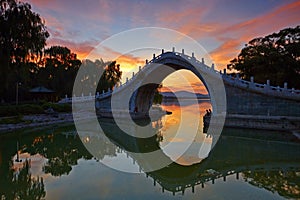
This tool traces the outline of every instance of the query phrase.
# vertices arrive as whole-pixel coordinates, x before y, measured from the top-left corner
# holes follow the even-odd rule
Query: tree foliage
[[[264,83],[269,79],[272,85],[276,85],[283,86],[284,82],[287,82],[290,87],[300,88],[300,26],[293,28],[288,28],[281,30],[277,33],[253,39],[243,48],[237,58],[232,59],[227,67],[229,70],[237,70],[242,78],[249,79],[253,75],[256,82]]]
[[[11,86],[10,83],[16,80],[9,80],[9,77],[18,78],[22,72],[23,68],[27,73],[26,69],[31,65],[27,65],[33,57],[39,57],[43,48],[46,44],[46,39],[50,36],[43,21],[38,14],[32,11],[30,4],[21,2],[14,0],[1,0],[0,3],[0,71],[2,76],[0,82],[0,96],[7,96],[7,93]],[[20,72],[18,68],[22,68]]]
[[[81,67],[81,72],[83,73],[78,74],[79,77],[82,81],[82,89],[80,90],[83,94],[88,95],[90,91],[94,91],[96,87],[96,91],[100,92],[104,91],[113,90],[114,86],[121,80],[122,72],[120,69],[120,65],[115,61],[106,61],[106,62],[101,59],[98,59],[93,62],[93,61],[87,59],[83,61],[83,63]]]
[[[16,0],[0,0],[0,70],[1,76],[0,83],[0,101],[11,102],[16,100],[16,91],[18,91],[19,96],[18,100],[31,99],[29,92],[30,89],[37,86],[43,86],[55,91],[58,97],[71,96],[75,78],[82,63],[72,51],[66,47],[60,46],[52,46],[45,49],[46,41],[49,36],[45,23],[38,14],[32,11],[30,4],[21,2]],[[115,62],[105,62],[102,60],[96,60],[95,62],[87,61],[86,63],[99,69],[105,69],[99,83],[98,91],[112,89],[120,81],[122,73],[119,65]],[[96,74],[90,74],[82,79],[85,85],[91,87],[96,81]]]

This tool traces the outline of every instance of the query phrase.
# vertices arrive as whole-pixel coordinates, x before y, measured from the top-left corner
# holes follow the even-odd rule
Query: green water
[[[250,130],[224,129],[221,137],[207,158],[198,162],[186,158],[180,162],[170,164],[166,167],[152,172],[143,172],[145,163],[141,163],[139,158],[132,156],[131,152],[147,152],[162,148],[169,140],[171,132],[180,122],[177,111],[178,107],[168,105],[167,109],[173,111],[173,116],[166,116],[159,120],[161,126],[152,126],[157,135],[146,139],[136,139],[122,134],[110,120],[105,120],[100,122],[106,131],[105,133],[110,142],[101,137],[97,138],[97,145],[101,146],[96,158],[86,149],[82,142],[88,142],[92,138],[88,135],[84,138],[79,138],[73,125],[55,126],[44,128],[17,131],[0,136],[0,198],[5,199],[287,199],[300,199],[300,143],[286,140],[285,133],[278,133]],[[107,166],[110,163],[114,163],[128,170],[141,171],[140,173],[129,173],[118,171]],[[196,114],[190,105],[184,108]],[[19,149],[19,161],[17,161],[17,149]],[[175,144],[184,143],[184,138]],[[172,158],[172,155],[166,155],[167,158]],[[260,137],[264,134],[268,137]],[[188,130],[188,125],[184,128]]]

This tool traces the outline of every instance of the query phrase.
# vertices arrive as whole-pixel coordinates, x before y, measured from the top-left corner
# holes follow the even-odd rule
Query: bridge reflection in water
[[[161,188],[162,192],[170,192],[174,194],[192,192],[224,180],[225,182],[234,175],[236,179],[243,179],[252,185],[277,193],[282,197],[291,198],[299,198],[300,192],[299,174],[300,170],[300,145],[296,142],[285,142],[279,141],[275,133],[269,133],[273,136],[272,140],[246,138],[241,135],[246,134],[244,130],[224,129],[222,135],[209,156],[203,160],[192,158],[192,154],[184,155],[186,158],[172,163],[172,155],[168,155],[161,151],[165,159],[170,159],[170,164],[164,168],[153,171],[148,171],[153,161],[146,160],[134,153],[144,153],[159,150],[167,143],[171,141],[168,135],[169,127],[163,126],[164,120],[176,120],[176,109],[173,109],[173,116],[169,116],[169,119],[160,119],[152,123],[152,130],[155,134],[151,137],[145,138],[136,138],[126,134],[116,127],[112,119],[100,119],[99,121],[104,131],[102,135],[92,130],[87,130],[82,142],[100,146],[96,159],[89,153],[82,144],[73,126],[52,128],[43,131],[21,132],[16,136],[0,137],[0,173],[1,177],[0,184],[0,197],[10,197],[15,191],[16,181],[13,177],[1,175],[10,174],[9,170],[11,165],[15,168],[21,164],[14,162],[16,154],[15,144],[19,139],[20,149],[20,159],[31,158],[32,162],[29,167],[42,168],[39,177],[45,178],[40,181],[41,186],[36,189],[41,197],[44,191],[44,183],[47,187],[47,179],[50,175],[54,177],[59,177],[63,175],[69,175],[80,159],[90,160],[97,159],[105,163],[105,159],[112,162],[124,154],[131,168],[138,167],[141,172],[145,171],[147,177],[153,179],[154,186]],[[31,187],[28,183],[27,186],[19,187],[19,190],[26,190]],[[33,182],[38,180],[31,177],[31,173],[27,170],[27,175]],[[252,130],[251,135],[262,133]],[[145,123],[143,120],[136,123]],[[132,127],[133,131],[139,128]],[[36,162],[37,158],[43,161]]]

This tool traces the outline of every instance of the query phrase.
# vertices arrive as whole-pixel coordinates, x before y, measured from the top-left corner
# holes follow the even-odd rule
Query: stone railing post
[[[284,90],[287,90],[288,89],[288,85],[287,82],[284,82]]]
[[[162,54],[164,54],[164,49],[162,49]]]
[[[172,50],[173,53],[175,53],[175,47],[173,47]]]
[[[182,55],[184,55],[184,49],[182,49]]]
[[[270,90],[270,80],[267,80],[267,82],[265,86],[265,90],[268,90],[266,91]]]
[[[250,88],[254,88],[254,77],[252,75],[250,78],[250,82],[249,86]]]
[[[204,58],[201,59],[202,64],[205,64]]]

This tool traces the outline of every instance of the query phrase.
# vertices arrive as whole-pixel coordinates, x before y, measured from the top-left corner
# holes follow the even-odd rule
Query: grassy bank
[[[19,116],[14,118],[16,119],[14,120],[18,120],[17,118],[20,116],[26,115],[37,114],[42,114],[47,113],[44,111],[50,108],[51,108],[56,112],[71,112],[72,108],[70,104],[59,104],[47,102],[38,102],[40,103],[31,104],[11,105],[1,105],[0,108],[0,117],[4,117]],[[4,122],[10,118],[3,118]],[[0,122],[1,124],[1,120]]]

